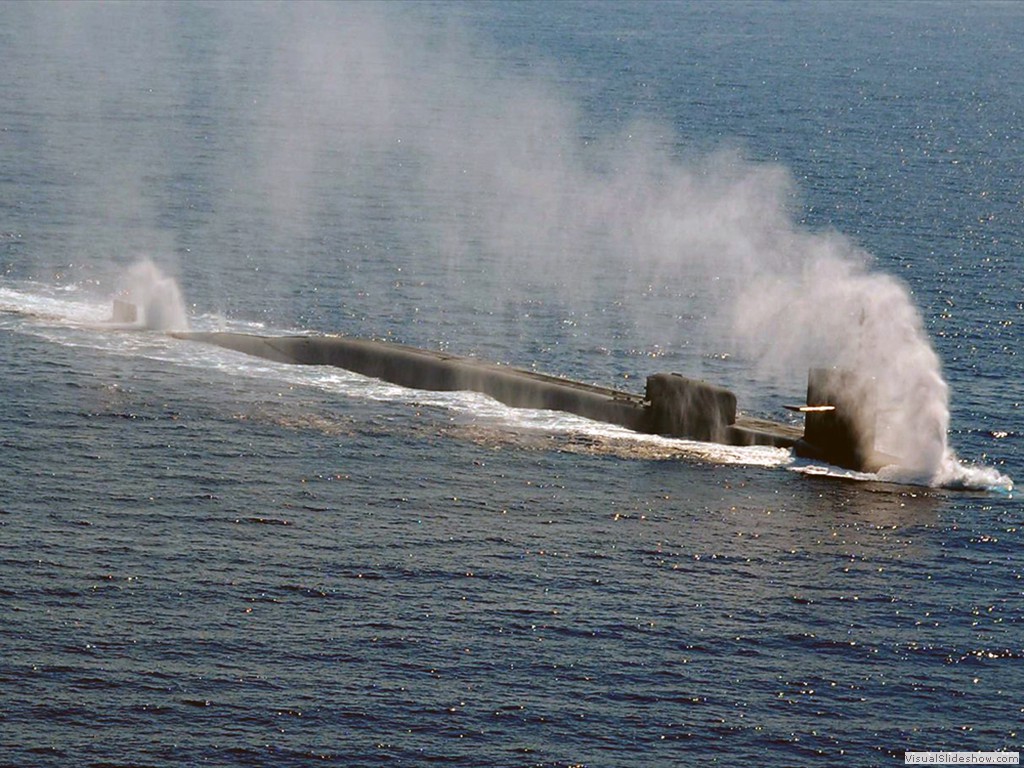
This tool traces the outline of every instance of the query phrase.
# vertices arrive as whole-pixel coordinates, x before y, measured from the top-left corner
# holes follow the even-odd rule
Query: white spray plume
[[[794,183],[787,169],[774,164],[752,163],[729,149],[684,163],[664,126],[636,121],[620,134],[580,141],[580,115],[571,98],[536,78],[510,75],[480,61],[463,39],[419,30],[372,13],[355,24],[298,25],[292,32],[305,41],[277,63],[278,78],[293,86],[276,90],[268,101],[275,117],[296,116],[287,146],[265,148],[275,180],[274,202],[283,213],[308,212],[323,170],[313,171],[334,151],[337,171],[364,185],[368,178],[392,178],[397,186],[374,185],[387,207],[417,209],[426,217],[406,235],[428,241],[421,253],[438,255],[460,275],[477,275],[476,285],[459,280],[456,291],[492,290],[491,306],[551,285],[561,300],[589,307],[616,294],[635,304],[637,331],[665,334],[666,318],[646,316],[643,298],[668,285],[680,304],[676,313],[700,319],[668,331],[670,344],[682,338],[727,338],[766,372],[790,378],[814,365],[851,368],[873,387],[877,416],[877,449],[899,458],[898,477],[933,484],[964,473],[947,444],[948,390],[919,313],[905,285],[872,267],[873,258],[837,232],[809,232],[793,221]]]
[[[188,329],[188,319],[184,301],[177,282],[163,273],[151,260],[145,259],[132,265],[121,280],[119,297],[135,306],[137,313],[137,322],[143,329],[160,331],[182,331]]]

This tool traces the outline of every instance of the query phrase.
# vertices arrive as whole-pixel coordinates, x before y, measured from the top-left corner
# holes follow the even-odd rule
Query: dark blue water
[[[803,369],[768,375],[729,333],[729,299],[755,274],[801,275],[780,242],[826,252],[837,237],[871,255],[874,272],[901,280],[950,387],[949,445],[963,460],[1016,480],[1024,475],[1020,331],[1024,318],[1024,75],[1020,69],[1024,8],[1015,4],[430,4],[406,6],[0,4],[0,612],[0,763],[14,765],[387,765],[546,766],[902,764],[904,750],[1020,750],[1024,644],[1022,509],[1016,491],[966,491],[809,477],[786,470],[786,457],[638,438],[555,414],[513,412],[475,395],[412,392],[335,371],[283,367],[146,333],[96,330],[128,265],[147,256],[178,279],[194,327],[338,331],[448,349],[633,390],[651,372],[674,369],[727,383],[750,412],[780,419],[778,404],[802,397]]]

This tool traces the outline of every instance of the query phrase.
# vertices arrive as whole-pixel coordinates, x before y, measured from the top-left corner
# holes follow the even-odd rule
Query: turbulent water
[[[902,764],[904,750],[1019,750],[1024,648],[1022,511],[1013,482],[1024,475],[1020,326],[1024,319],[1024,7],[1002,3],[116,4],[0,4],[0,442],[0,763],[16,765],[391,765],[544,766]],[[266,333],[338,332],[417,344],[640,392],[647,374],[674,370],[732,387],[747,414],[785,420],[782,404],[803,401],[809,365],[851,365],[867,375],[879,400],[879,444],[904,464],[877,477],[806,464],[775,448],[740,449],[641,435],[559,413],[509,409],[479,394],[416,392],[335,369],[286,366],[167,336],[182,326]],[[114,298],[137,304],[138,317],[110,324]]]

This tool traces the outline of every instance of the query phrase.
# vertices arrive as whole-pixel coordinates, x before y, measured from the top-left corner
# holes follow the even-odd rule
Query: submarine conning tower
[[[885,465],[895,463],[896,459],[877,452],[875,446],[877,415],[877,402],[874,384],[870,379],[848,369],[832,368],[811,368],[808,373],[807,405],[790,408],[805,413],[804,436],[794,445],[794,452],[801,457],[824,461],[842,467],[859,471],[873,472]]]

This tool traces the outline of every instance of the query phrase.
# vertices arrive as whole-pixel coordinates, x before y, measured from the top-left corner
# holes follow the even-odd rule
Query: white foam
[[[110,310],[109,304],[104,304],[80,295],[80,289],[73,285],[57,288],[29,282],[23,282],[9,286],[0,286],[0,312],[24,316],[45,322],[53,322],[66,325],[99,323],[109,318]]]
[[[989,466],[973,464],[961,461],[952,451],[948,451],[939,471],[934,479],[936,484],[946,488],[983,490],[1011,494],[1014,488],[1013,480],[1008,476]]]
[[[992,467],[961,462],[952,451],[948,451],[939,473],[926,473],[914,472],[898,465],[890,465],[882,468],[876,473],[859,472],[830,465],[821,465],[797,459],[786,468],[791,471],[811,476],[866,482],[880,482],[900,485],[958,490],[976,490],[996,493],[1011,494],[1014,486],[1011,478]]]

